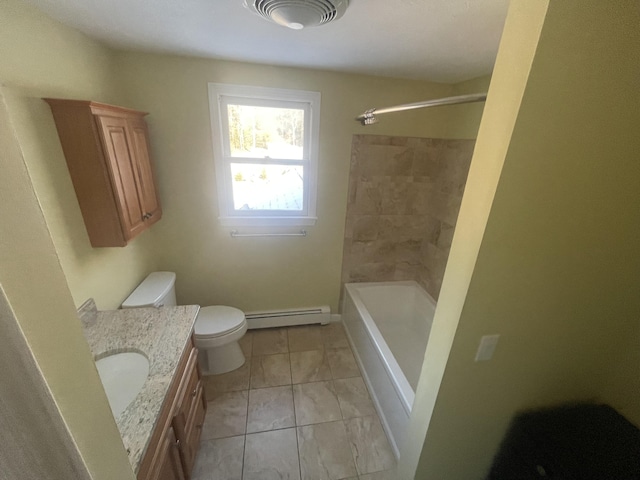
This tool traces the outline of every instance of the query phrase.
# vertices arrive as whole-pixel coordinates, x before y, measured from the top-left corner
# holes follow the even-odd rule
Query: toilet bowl
[[[216,306],[201,307],[195,325],[195,343],[199,351],[199,360],[201,368],[205,374],[222,374],[236,369],[244,364],[245,358],[238,341],[244,336],[247,330],[247,324],[244,313],[239,309],[232,307],[216,305]]]
[[[204,375],[222,374],[236,369],[243,365],[246,360],[238,342],[247,331],[247,323],[244,313],[237,308],[219,305],[213,306],[201,307],[195,322],[194,329],[195,344],[199,351],[199,364]],[[122,304],[122,308],[133,308],[171,306],[176,306],[175,289],[176,274],[172,272],[153,272],[147,276]]]

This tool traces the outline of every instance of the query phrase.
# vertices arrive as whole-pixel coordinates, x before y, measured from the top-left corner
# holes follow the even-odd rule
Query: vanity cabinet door
[[[185,348],[163,406],[156,428],[152,434],[148,448],[142,459],[137,476],[138,480],[190,480],[206,412],[206,403],[203,385],[197,359],[198,352],[191,337]]]
[[[186,475],[190,477],[194,464],[206,412],[206,404],[203,386],[197,360],[197,349],[193,348],[183,378],[184,387],[180,389],[176,411],[172,424],[175,430],[177,437],[180,441],[180,451]]]
[[[191,395],[188,399],[189,407],[187,414],[181,418],[187,420],[183,423],[181,419],[180,424],[184,426],[181,430],[182,439],[184,443],[182,448],[184,466],[186,471],[189,476],[191,475],[197,452],[204,422],[206,411],[206,403],[204,395],[202,382],[199,380]]]
[[[180,446],[172,428],[170,427],[163,438],[159,451],[159,455],[154,466],[155,467],[149,478],[151,480],[186,480],[178,450]]]
[[[197,453],[204,423],[206,412],[206,402],[202,382],[199,382],[199,392],[195,404],[191,422],[190,423],[190,430],[187,439],[189,450],[191,454],[190,461],[191,468],[189,472],[191,475],[191,470],[195,461],[195,457]]]

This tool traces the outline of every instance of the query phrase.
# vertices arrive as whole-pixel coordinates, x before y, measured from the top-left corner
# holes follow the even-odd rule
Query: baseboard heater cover
[[[331,319],[331,311],[328,305],[323,306],[298,309],[275,310],[258,312],[246,312],[246,318],[249,329],[255,329],[275,327],[316,324],[327,325]]]

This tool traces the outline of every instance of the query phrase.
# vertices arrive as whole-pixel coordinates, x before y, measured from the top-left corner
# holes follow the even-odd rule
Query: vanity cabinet
[[[176,433],[177,437],[181,439],[180,448],[180,454],[182,458],[187,478],[191,476],[192,468],[194,464],[206,412],[206,403],[203,390],[203,386],[199,372],[199,367],[197,363],[197,350],[193,349],[186,372],[192,371],[186,374],[183,380],[186,385],[182,393],[182,397],[175,412],[172,423]]]
[[[190,480],[206,413],[206,400],[200,371],[197,359],[197,350],[191,337],[186,347],[168,393],[145,454],[142,459],[137,476],[138,480]]]
[[[166,434],[161,438],[161,442],[158,448],[158,457],[152,466],[152,470],[150,474],[147,478],[152,478],[156,480],[186,480],[178,449],[178,443],[173,428],[170,427],[166,432]]]
[[[132,239],[161,218],[162,212],[158,198],[150,154],[148,130],[144,117],[147,113],[95,102],[46,98],[51,108],[90,241],[93,247],[109,247],[124,246]]]

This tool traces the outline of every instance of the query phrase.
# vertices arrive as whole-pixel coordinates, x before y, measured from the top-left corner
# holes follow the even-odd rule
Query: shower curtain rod
[[[475,94],[470,94],[429,100],[425,101],[406,104],[379,109],[375,108],[369,109],[354,119],[363,125],[369,125],[378,122],[376,115],[386,113],[396,112],[429,107],[447,105],[469,103],[484,101],[487,97],[487,93],[477,93]]]

